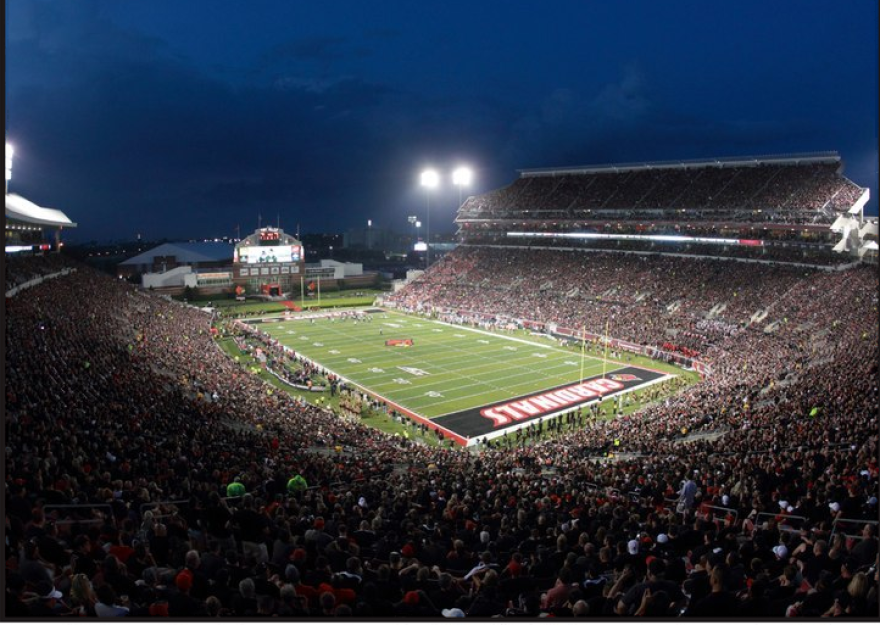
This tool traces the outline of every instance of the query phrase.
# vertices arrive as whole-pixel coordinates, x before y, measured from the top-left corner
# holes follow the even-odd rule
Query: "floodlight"
[[[425,187],[430,189],[435,188],[439,185],[439,175],[436,171],[432,169],[422,171],[420,178],[420,184]]]
[[[11,174],[12,164],[14,152],[14,147],[10,144],[6,142],[5,160],[6,180],[8,182],[11,178]]]
[[[472,177],[472,171],[466,167],[459,167],[452,172],[452,183],[458,186],[467,186],[471,183]]]

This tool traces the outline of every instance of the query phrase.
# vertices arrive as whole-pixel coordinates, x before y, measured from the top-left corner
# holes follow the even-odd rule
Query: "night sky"
[[[420,169],[433,164],[445,177],[431,199],[431,230],[452,232],[458,193],[448,175],[461,162],[476,170],[470,193],[482,193],[512,182],[522,168],[838,150],[854,183],[871,188],[870,214],[878,213],[878,0],[597,1],[447,1],[93,0],[6,0],[6,130],[16,150],[10,191],[64,212],[80,226],[64,235],[68,241],[206,238],[252,232],[258,221],[304,232],[335,232],[367,224],[407,232],[407,215],[425,216],[426,194],[417,184]]]

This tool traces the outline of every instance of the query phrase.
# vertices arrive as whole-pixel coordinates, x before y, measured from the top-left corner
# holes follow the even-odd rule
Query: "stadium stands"
[[[841,159],[834,153],[814,155],[605,166],[551,170],[525,170],[510,186],[470,198],[459,209],[456,219],[463,242],[500,244],[510,242],[519,246],[529,239],[539,239],[541,245],[589,246],[656,251],[657,241],[623,240],[622,235],[685,235],[728,240],[689,246],[685,253],[718,256],[760,256],[766,259],[802,262],[806,256],[815,264],[842,263],[842,256],[831,254],[829,247],[838,241],[827,228],[837,216],[853,207],[866,191],[843,176]],[[610,240],[571,238],[572,234],[586,235],[597,234]],[[742,239],[759,250],[741,250],[735,241]]]
[[[842,271],[700,259],[532,249],[460,247],[394,297],[397,306],[469,315],[488,314],[602,330],[611,317],[611,334],[638,342],[671,343],[698,352],[713,370],[702,382],[626,417],[559,429],[551,438],[533,429],[493,441],[475,453],[417,445],[293,400],[252,376],[220,350],[210,331],[212,318],[199,310],[157,297],[85,267],[7,298],[6,425],[6,616],[103,615],[346,616],[405,618],[463,613],[472,616],[636,614],[709,618],[841,615],[865,617],[877,614],[878,373],[877,274],[866,265]],[[595,178],[604,204],[615,198],[678,197],[691,185],[681,171],[672,179],[641,171],[636,192]],[[30,260],[7,269],[7,287],[67,265],[60,256]],[[762,172],[785,202],[795,196],[781,172]],[[549,191],[528,190],[536,178],[514,183],[505,194],[541,199]],[[746,194],[725,172],[732,198]],[[768,312],[760,323],[749,323],[756,311]]]

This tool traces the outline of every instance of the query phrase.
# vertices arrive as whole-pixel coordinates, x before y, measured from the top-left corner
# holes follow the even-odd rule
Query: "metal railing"
[[[697,514],[698,518],[702,518],[704,520],[708,520],[710,516],[706,511],[719,511],[723,513],[720,516],[726,520],[730,516],[732,515],[732,524],[734,527],[738,527],[739,515],[739,511],[736,509],[726,507],[709,505],[700,505],[697,510]],[[714,518],[718,520],[719,515],[713,514]]]
[[[185,504],[189,504],[189,500],[169,500],[171,501],[150,502],[142,504],[139,510],[141,518],[143,518],[145,512],[154,508],[157,508],[165,506],[172,506],[176,507]],[[154,515],[153,518],[158,519],[166,518],[172,516],[177,513],[176,511],[163,514]]]
[[[757,529],[762,527],[769,519],[773,519],[779,521],[777,528],[781,531],[791,533],[800,532],[807,517],[798,515],[793,515],[778,513],[771,513],[763,512],[756,515],[755,528]]]
[[[854,519],[840,518],[833,521],[831,535],[832,536],[839,532],[844,534],[848,539],[862,539],[861,530],[864,525],[872,525],[876,528],[880,523],[877,519]],[[850,533],[845,530],[855,529],[857,533]],[[840,528],[841,524],[844,527]]]

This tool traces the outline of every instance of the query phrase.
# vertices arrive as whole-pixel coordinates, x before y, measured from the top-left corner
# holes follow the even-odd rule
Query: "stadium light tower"
[[[462,166],[454,170],[452,174],[452,181],[454,185],[458,187],[459,193],[459,207],[462,205],[462,187],[470,185],[472,180],[472,169]]]
[[[413,215],[409,215],[407,219],[411,227],[413,227],[414,234],[416,233],[415,224],[417,220],[417,216]],[[414,242],[417,242],[417,234],[416,237],[416,241]]]
[[[7,142],[6,145],[5,157],[6,159],[6,180],[5,193],[8,194],[8,185],[11,178],[12,163],[13,159],[14,149],[12,145]]]
[[[420,178],[421,186],[425,187],[426,191],[426,242],[427,246],[426,255],[426,270],[430,265],[430,195],[432,190],[438,187],[440,178],[437,172],[432,169],[427,169],[422,172]]]

